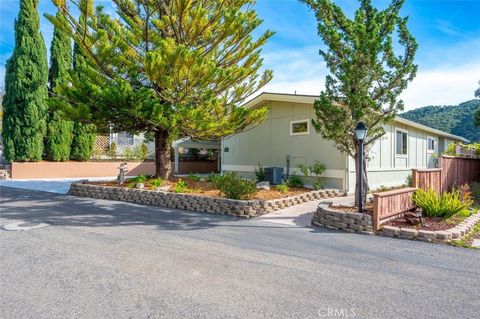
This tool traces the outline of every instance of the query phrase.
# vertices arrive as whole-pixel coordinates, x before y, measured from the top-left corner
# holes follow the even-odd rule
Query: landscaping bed
[[[425,190],[412,188],[387,192],[380,196],[374,195],[373,207],[369,201],[364,213],[360,213],[353,203],[353,199],[348,201],[344,197],[320,203],[317,210],[312,219],[312,225],[320,226],[350,232],[366,234],[377,234],[382,236],[416,240],[428,242],[447,242],[457,246],[470,247],[480,236],[480,211],[479,207],[480,191],[480,184],[474,183],[470,185],[464,185],[454,189],[450,192],[444,192],[440,194],[431,189]],[[383,205],[388,209],[383,214],[381,220],[378,213],[380,205],[378,200],[387,199],[388,205]],[[401,200],[393,201],[388,199],[398,195]],[[375,220],[380,220],[380,227],[375,229]]]
[[[161,186],[155,186],[147,180],[142,189],[147,190],[155,191],[158,189],[167,192],[175,192],[175,187],[177,183],[182,182],[186,184],[183,192],[177,192],[180,193],[185,193],[204,196],[208,197],[225,198],[225,195],[221,193],[221,191],[214,186],[212,182],[205,180],[193,180],[188,177],[181,178],[175,177],[168,180],[164,180]],[[306,193],[311,191],[311,189],[300,187],[289,187],[287,191],[282,192],[273,187],[269,190],[263,189],[259,189],[253,194],[244,199],[269,200],[290,197]],[[116,181],[85,182],[87,184],[112,187],[117,188],[136,188],[135,182],[129,182],[128,181],[122,185],[118,185]]]
[[[244,218],[256,217],[273,211],[305,202],[333,197],[342,196],[342,192],[331,189],[312,190],[306,188],[281,186],[277,189],[273,188],[269,190],[256,188],[255,182],[243,180],[232,174],[227,174],[221,177],[210,176],[210,180],[201,180],[197,177],[185,178],[176,178],[166,181],[156,179],[140,178],[127,180],[124,185],[118,185],[114,182],[78,182],[72,184],[69,193],[71,195],[129,202],[217,214],[236,216]]]
[[[419,189],[413,194],[413,200],[420,209],[421,207],[423,216],[421,220],[413,214],[405,213],[403,217],[396,218],[385,223],[381,230],[381,235],[389,237],[395,237],[407,239],[413,239],[430,242],[449,242],[456,241],[460,242],[465,238],[471,238],[470,234],[474,231],[478,232],[478,225],[480,221],[480,212],[475,203],[478,199],[478,194],[476,190],[469,185],[465,184],[449,192],[438,193],[432,189],[425,190]]]
[[[401,228],[413,228],[419,230],[437,231],[442,230],[447,230],[452,228],[463,221],[467,216],[457,216],[453,218],[446,220],[442,218],[436,217],[422,217],[423,223],[415,225],[410,224],[404,216],[392,220],[388,221],[383,224],[385,226],[391,226]]]
[[[429,242],[451,242],[455,240],[460,240],[471,233],[480,222],[480,213],[477,212],[466,218],[463,221],[456,225],[450,225],[450,228],[441,230],[431,230],[419,228],[414,228],[410,225],[409,227],[383,226],[380,235],[387,237],[396,237],[406,239],[414,239]]]

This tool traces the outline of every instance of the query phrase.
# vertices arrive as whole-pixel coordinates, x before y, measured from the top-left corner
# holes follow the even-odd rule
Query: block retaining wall
[[[161,191],[155,191],[142,189],[124,188],[87,184],[80,182],[72,183],[69,192],[70,195],[102,199],[123,201],[141,204],[151,205],[217,214],[236,216],[244,218],[256,217],[261,215],[287,207],[310,201],[327,198],[335,197],[345,195],[341,192],[333,189],[317,190],[294,196],[272,200],[238,200],[208,197],[199,195],[174,193]]]
[[[417,230],[412,228],[402,228],[391,226],[383,226],[379,235],[387,237],[393,237],[407,239],[413,239],[428,242],[448,242],[461,239],[468,235],[480,221],[480,212],[479,212],[468,217],[463,221],[451,229],[440,231]]]
[[[325,203],[320,203],[312,219],[312,225],[326,227],[332,229],[339,229],[348,232],[373,235],[372,216],[368,214],[353,212],[344,212],[332,209],[330,207],[332,203],[324,202]]]
[[[463,221],[451,229],[440,231],[417,230],[413,228],[402,228],[391,226],[383,226],[376,234],[385,237],[416,240],[427,242],[450,242],[453,240],[459,240],[465,237],[472,232],[477,223],[480,223],[480,212],[479,212],[468,217]],[[334,229],[338,229],[346,232],[366,234],[375,234],[372,222],[372,215],[353,212],[343,212],[330,208],[332,202],[322,202],[318,207],[312,219],[312,225]],[[400,215],[396,215],[391,218],[396,218]]]

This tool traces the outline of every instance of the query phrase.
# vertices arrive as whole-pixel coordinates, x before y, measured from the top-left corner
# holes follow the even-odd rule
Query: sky
[[[457,104],[471,99],[480,79],[480,0],[451,1],[443,0],[407,0],[401,11],[401,16],[409,16],[408,26],[419,45],[415,61],[420,66],[416,77],[401,95],[407,110],[428,105],[448,105]],[[317,33],[317,25],[313,12],[304,4],[295,0],[257,0],[256,9],[259,16],[264,21],[257,31],[272,30],[276,33],[263,48],[264,67],[274,71],[274,79],[262,91],[285,93],[309,94],[318,95],[324,88],[324,80],[329,71],[318,53],[323,44]],[[19,9],[19,0],[0,0],[0,86],[4,83],[6,61],[11,55],[14,44],[14,21]],[[50,0],[40,0],[39,11],[41,15],[40,30],[49,49],[54,27],[43,17],[43,13],[55,14],[55,8]],[[338,3],[350,18],[358,7],[358,0],[338,0],[334,3]],[[107,10],[112,10],[111,1],[105,0],[96,0],[95,4],[105,6]],[[390,1],[373,1],[378,8],[385,8]]]

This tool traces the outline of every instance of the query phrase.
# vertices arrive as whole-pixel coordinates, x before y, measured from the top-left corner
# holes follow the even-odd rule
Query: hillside
[[[472,141],[480,142],[480,128],[475,128],[473,125],[473,112],[480,107],[480,100],[474,99],[457,105],[445,106],[427,106],[419,108],[400,114],[399,116],[439,130],[464,137]]]

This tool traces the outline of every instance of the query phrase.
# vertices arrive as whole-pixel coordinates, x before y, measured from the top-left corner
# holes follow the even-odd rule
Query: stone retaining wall
[[[339,229],[348,232],[354,232],[364,234],[374,234],[372,223],[372,216],[368,214],[352,212],[344,212],[332,209],[330,207],[332,203],[324,202],[319,205],[312,219],[312,225],[326,227],[332,229]]]
[[[159,206],[224,215],[230,215],[245,218],[256,217],[277,210],[305,202],[326,198],[341,196],[344,194],[339,191],[330,189],[312,191],[299,195],[273,200],[237,200],[222,198],[216,198],[190,194],[180,194],[168,192],[147,190],[143,189],[123,188],[96,185],[79,182],[72,183],[69,192],[70,195],[112,200],[117,200],[135,203]]]
[[[391,226],[383,226],[380,235],[387,237],[394,237],[406,239],[414,239],[427,242],[449,242],[453,240],[458,240],[466,236],[472,231],[476,224],[480,222],[480,212],[465,219],[464,221],[452,228],[444,231],[438,231],[418,230],[411,228],[402,228]]]

